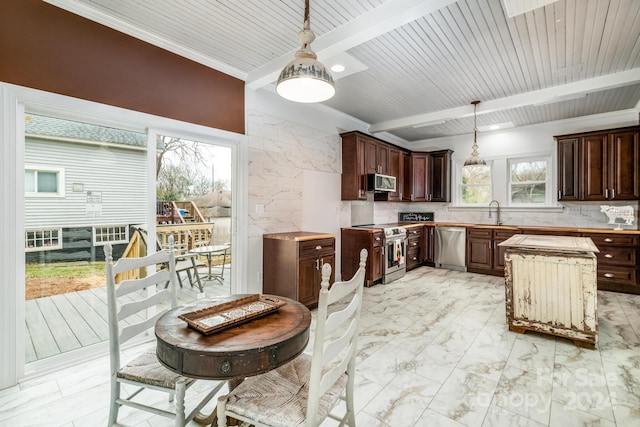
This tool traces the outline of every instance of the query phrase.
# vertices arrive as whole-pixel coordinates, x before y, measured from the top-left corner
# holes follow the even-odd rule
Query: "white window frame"
[[[129,243],[129,224],[107,224],[105,225],[96,225],[92,227],[92,236],[94,246],[103,246],[108,243],[115,244]],[[110,240],[114,235],[123,233],[124,232],[125,239],[114,240]],[[98,240],[98,236],[104,236],[105,234],[108,240]],[[124,228],[124,230],[120,230],[117,232],[114,230],[107,230],[110,229],[114,229],[117,228]],[[98,231],[100,228],[100,232]],[[106,228],[106,232],[104,231]]]
[[[29,192],[25,191],[25,197],[65,197],[65,168],[31,164],[25,164],[25,173],[28,171],[33,171],[37,173],[42,172],[56,173],[57,186],[57,190],[55,193],[43,192]],[[35,181],[37,185],[37,176]]]
[[[457,172],[456,183],[456,188],[455,207],[484,207],[487,205],[483,203],[472,204],[463,202],[462,197],[463,192],[462,189],[462,170],[464,166],[464,162],[457,162],[456,174]],[[490,174],[491,178],[490,189],[490,193],[489,200],[493,200],[494,188],[494,181],[493,177],[494,173],[494,167],[493,160],[486,160],[486,165],[490,167],[491,171]]]
[[[536,156],[531,156],[511,158],[507,158],[507,175],[506,179],[507,185],[506,191],[507,205],[511,207],[548,207],[552,206],[552,200],[551,196],[553,192],[552,186],[553,184],[553,168],[552,157],[549,155],[540,155]],[[511,179],[511,170],[512,164],[517,163],[536,162],[539,161],[545,161],[547,166],[545,184],[545,194],[544,203],[517,203],[512,202],[511,197],[512,182]]]
[[[63,249],[63,241],[62,228],[53,227],[55,228],[49,228],[27,229],[25,231],[24,242],[24,246],[25,252],[37,252],[55,250]],[[57,232],[58,245],[42,246],[35,246],[29,247],[27,243],[28,239],[27,237],[28,233],[40,233],[40,236],[33,239],[33,240],[37,240],[44,241],[45,239],[43,235],[46,232]]]

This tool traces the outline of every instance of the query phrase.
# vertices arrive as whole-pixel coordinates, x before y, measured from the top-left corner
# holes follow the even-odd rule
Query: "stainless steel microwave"
[[[396,192],[396,177],[379,174],[368,174],[367,179],[367,190],[380,192],[381,191],[392,192]]]

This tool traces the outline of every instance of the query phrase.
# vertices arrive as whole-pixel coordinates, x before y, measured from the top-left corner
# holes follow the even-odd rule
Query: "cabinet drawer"
[[[411,267],[420,263],[421,261],[420,256],[420,252],[419,247],[417,248],[409,248],[407,251],[406,263],[407,267]]]
[[[375,232],[377,233],[373,233],[372,238],[373,247],[378,247],[382,245],[383,237],[383,233],[381,232]]]
[[[590,237],[596,246],[602,251],[602,246],[638,246],[638,237],[633,235],[611,234],[591,234],[589,235],[585,235],[585,237]]]
[[[421,234],[421,230],[420,227],[407,227],[407,237],[409,238],[414,237],[419,238]]]
[[[494,240],[505,240],[517,234],[521,234],[520,231],[512,230],[494,230],[494,232],[493,236]]]
[[[329,255],[335,253],[335,239],[330,238],[328,239],[320,239],[316,240],[304,241],[299,243],[299,254],[300,258],[307,258],[314,257],[322,255]]]
[[[418,236],[414,236],[416,237],[410,237],[407,242],[407,250],[409,251],[415,248],[418,249],[419,249],[420,245],[420,237]]]
[[[607,283],[607,282],[631,285],[635,285],[637,282],[637,270],[634,268],[616,268],[605,266],[598,266],[597,271],[597,279],[599,283]]]
[[[608,246],[600,246],[600,251],[597,255],[597,260],[599,265],[622,265],[635,267],[637,259],[637,251],[635,247],[631,248]]]
[[[475,238],[486,239],[492,240],[492,229],[488,228],[477,228],[479,229],[472,228],[468,228],[467,231],[467,236]]]

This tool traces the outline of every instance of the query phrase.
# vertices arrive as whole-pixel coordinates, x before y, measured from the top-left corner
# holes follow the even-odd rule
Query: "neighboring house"
[[[116,244],[117,256],[125,248],[132,233],[131,225],[146,223],[146,134],[36,115],[26,114],[25,119],[25,238],[26,262],[79,261],[97,261],[105,259],[101,248],[107,241]]]

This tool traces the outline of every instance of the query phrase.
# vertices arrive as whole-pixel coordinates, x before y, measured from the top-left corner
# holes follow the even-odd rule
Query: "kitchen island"
[[[522,333],[528,330],[569,338],[578,346],[593,349],[597,343],[598,326],[597,313],[596,247],[590,238],[580,237],[532,235],[521,234],[513,236],[499,245],[505,248],[505,294],[506,314],[509,330]]]

